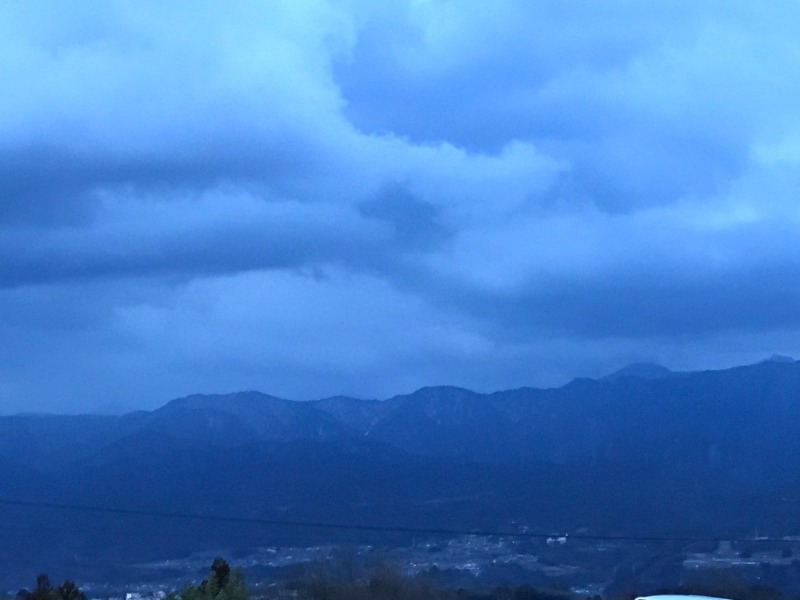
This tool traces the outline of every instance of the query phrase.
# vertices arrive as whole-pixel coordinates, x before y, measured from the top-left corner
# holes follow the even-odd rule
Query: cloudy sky
[[[800,355],[800,8],[796,1],[480,0],[137,2],[6,2],[0,9],[0,411],[120,411],[158,406],[181,394],[254,389],[299,400],[339,394],[381,398],[437,383],[488,391],[526,385],[557,386],[576,376],[599,376],[636,361],[656,361],[675,369],[718,368],[755,361],[774,353]]]

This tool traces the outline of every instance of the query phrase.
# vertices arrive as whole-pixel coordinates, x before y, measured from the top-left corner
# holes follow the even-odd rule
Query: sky
[[[778,354],[800,356],[800,7],[797,1],[479,0],[295,0],[207,2],[31,2],[0,5],[0,412],[118,412],[153,408],[184,394],[255,390],[301,401],[340,394],[381,399],[429,385],[450,384],[485,392],[524,386],[557,386],[579,376],[599,377],[633,362],[654,361],[676,370],[723,368]]]

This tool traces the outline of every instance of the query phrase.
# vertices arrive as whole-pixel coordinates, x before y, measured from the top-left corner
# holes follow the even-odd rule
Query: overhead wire
[[[281,527],[292,527],[352,531],[458,537],[463,536],[504,537],[558,541],[573,540],[607,542],[618,541],[660,543],[679,543],[728,542],[751,543],[755,542],[792,543],[800,543],[799,538],[763,536],[748,538],[724,536],[684,536],[628,535],[572,533],[545,533],[525,531],[506,531],[481,529],[435,528],[407,526],[348,523],[321,521],[289,520],[213,514],[174,512],[129,508],[0,498],[0,505],[44,509],[85,512],[124,516],[182,520],[190,520],[225,523]]]

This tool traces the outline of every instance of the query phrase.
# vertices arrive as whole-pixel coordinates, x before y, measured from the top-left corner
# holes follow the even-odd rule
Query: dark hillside
[[[113,508],[131,512],[240,517],[269,521],[272,525],[123,513],[102,513],[6,504],[0,543],[7,564],[54,571],[65,564],[88,573],[115,565],[182,554],[193,549],[339,540],[380,542],[405,536],[354,529],[274,525],[283,521],[430,529],[528,531],[625,535],[750,535],[754,530],[777,535],[797,534],[800,510],[800,364],[773,361],[721,371],[674,374],[637,367],[600,380],[577,380],[559,389],[519,389],[484,395],[453,387],[428,388],[381,402],[340,397],[302,404],[253,392],[180,398],[157,410],[116,417],[18,416],[0,418],[0,500]]]

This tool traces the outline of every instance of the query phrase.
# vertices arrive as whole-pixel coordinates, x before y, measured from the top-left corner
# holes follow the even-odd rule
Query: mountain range
[[[10,571],[0,582],[13,587],[19,576],[28,581],[40,570],[113,577],[123,565],[184,554],[201,549],[331,541],[398,543],[407,533],[338,528],[347,525],[407,529],[522,531],[646,536],[651,535],[725,536],[750,535],[756,530],[777,535],[797,534],[800,499],[800,362],[778,357],[756,364],[724,370],[676,373],[658,365],[636,364],[600,379],[578,379],[558,389],[525,388],[482,394],[455,387],[430,387],[382,401],[339,397],[299,403],[255,392],[190,396],[174,400],[157,410],[114,416],[78,415],[17,415],[0,417],[0,505],[5,515],[0,528],[0,558]],[[260,520],[260,524],[221,517]]]

